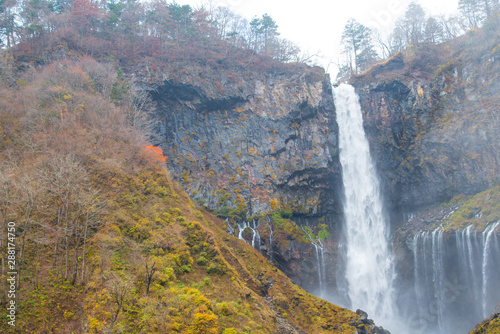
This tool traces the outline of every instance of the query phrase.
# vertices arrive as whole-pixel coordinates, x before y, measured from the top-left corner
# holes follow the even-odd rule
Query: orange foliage
[[[144,148],[151,160],[152,161],[158,161],[162,163],[166,163],[166,161],[167,157],[163,155],[163,150],[160,148],[150,144],[148,145],[144,145]]]

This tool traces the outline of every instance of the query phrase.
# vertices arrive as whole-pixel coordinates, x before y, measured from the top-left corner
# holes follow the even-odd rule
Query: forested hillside
[[[348,332],[363,326],[356,314],[311,296],[295,285],[250,246],[225,232],[226,223],[198,207],[168,175],[161,150],[147,144],[143,133],[147,128],[147,99],[129,87],[118,104],[113,90],[121,79],[113,64],[99,63],[87,55],[76,61],[64,60],[35,69],[31,68],[20,71],[5,62],[1,70],[15,79],[14,84],[1,86],[1,194],[3,270],[2,317],[2,332],[57,333],[83,332],[230,333],[260,332],[265,333],[326,332],[334,328],[342,328]],[[15,222],[17,315],[15,327],[9,326],[5,306],[11,299],[5,294],[7,222]]]
[[[5,2],[2,7],[3,41],[7,49],[2,50],[0,100],[0,170],[2,281],[0,328],[5,333],[306,333],[373,331],[373,323],[361,321],[358,315],[310,295],[292,282],[248,244],[226,233],[226,222],[217,218],[192,201],[176,182],[171,180],[162,150],[148,142],[155,124],[152,117],[153,105],[150,97],[130,71],[145,64],[148,71],[168,70],[170,64],[192,62],[217,67],[220,61],[231,61],[233,66],[253,66],[258,70],[287,67],[280,61],[290,57],[281,47],[289,44],[277,38],[276,28],[269,16],[264,15],[239,32],[210,25],[205,12],[174,4],[105,3],[105,9],[89,1],[72,2],[25,2],[21,8]],[[17,26],[13,13],[23,18],[23,26]],[[238,37],[245,28],[251,33],[248,37]],[[6,308],[13,303],[17,306],[14,313]],[[13,284],[7,280],[15,269]],[[282,224],[293,224],[280,217]]]
[[[0,331],[8,333],[368,333],[388,334],[361,311],[354,313],[324,300],[350,300],[346,290],[342,168],[339,159],[339,131],[330,77],[323,68],[308,65],[309,59],[294,44],[280,37],[278,24],[266,13],[248,20],[224,8],[208,4],[197,8],[163,1],[0,0],[0,250],[2,257]],[[348,80],[356,87],[363,109],[364,127],[381,181],[394,238],[397,306],[409,315],[400,321],[437,328],[440,314],[413,319],[417,281],[416,241],[437,232],[455,247],[454,237],[476,228],[478,238],[496,230],[498,217],[498,81],[499,56],[498,1],[460,1],[458,17],[429,17],[418,4],[412,3],[386,40],[353,19],[347,22],[342,39],[345,62],[339,64],[341,80]],[[498,319],[477,328],[478,333],[494,333]],[[430,300],[446,294],[444,289],[428,292]],[[446,311],[461,319],[461,313],[450,304]],[[467,304],[473,293],[458,297],[460,303]]]

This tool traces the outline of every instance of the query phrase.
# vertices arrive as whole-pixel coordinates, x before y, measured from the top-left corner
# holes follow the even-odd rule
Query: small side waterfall
[[[273,231],[271,222],[269,217],[267,216],[266,215],[266,220],[269,230],[269,249],[268,254],[270,262],[273,263]]]
[[[260,220],[252,220],[252,222],[249,222],[245,221],[237,223],[238,227],[238,238],[242,240],[246,241],[243,236],[243,232],[248,228],[252,231],[252,238],[251,245],[255,248],[260,252],[260,248],[261,240],[258,228],[260,224]]]
[[[453,233],[445,233],[442,228],[418,233],[413,237],[412,248],[414,259],[414,292],[416,303],[410,318],[411,326],[414,333],[465,333],[473,328],[480,321],[490,315],[496,303],[500,301],[500,247],[499,242],[498,229],[500,222],[489,224],[481,233],[474,230],[472,225]]]
[[[494,276],[490,275],[491,266],[495,264],[495,257],[500,257],[500,249],[498,243],[498,239],[495,231],[500,224],[500,221],[488,226],[483,233],[483,246],[482,267],[482,296],[483,318],[486,318],[491,312],[492,306],[489,300],[489,291],[499,290],[500,286],[500,280],[495,281]]]
[[[364,131],[362,115],[359,100],[352,86],[342,84],[334,90],[335,103],[339,128],[339,136],[340,158],[345,192],[344,207],[346,243],[347,252],[346,257],[346,277],[348,284],[348,293],[353,309],[360,308],[368,312],[377,324],[387,325],[393,323],[395,316],[393,305],[393,282],[394,278],[391,253],[388,244],[388,231],[384,217],[378,178],[370,156],[369,145]]]
[[[319,238],[313,238],[307,230],[303,226],[302,229],[309,239],[311,243],[315,248],[315,253],[317,262],[318,272],[319,288],[320,294],[319,292],[319,297],[323,298],[325,294],[326,280],[326,272],[324,252],[324,248],[322,243]]]
[[[235,234],[235,230],[231,225],[228,218],[226,218],[226,221],[225,219],[228,229],[228,231],[227,231],[229,234],[234,236]]]

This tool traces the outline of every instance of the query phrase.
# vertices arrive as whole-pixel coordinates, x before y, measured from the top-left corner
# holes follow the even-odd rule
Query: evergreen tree
[[[267,14],[263,14],[261,18],[254,18],[250,23],[250,29],[252,33],[254,50],[261,52],[270,53],[270,47],[272,43],[279,34],[277,31],[278,26],[274,20]]]
[[[346,57],[348,66],[351,72],[351,73],[358,74],[360,70],[367,68],[370,65],[376,60],[377,56],[373,46],[373,42],[371,36],[371,30],[367,27],[361,24],[354,19],[350,19],[345,26],[342,36],[342,43],[344,47],[344,51],[343,52]]]
[[[429,17],[426,22],[425,26],[424,37],[425,42],[432,43],[438,43],[442,41],[443,41],[443,29],[442,27],[437,20],[433,17]]]

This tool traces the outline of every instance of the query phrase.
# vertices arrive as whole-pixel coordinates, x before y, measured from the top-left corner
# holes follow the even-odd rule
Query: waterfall
[[[312,238],[309,232],[302,226],[302,229],[309,239],[311,243],[315,248],[315,253],[317,262],[318,272],[319,287],[320,291],[319,297],[323,298],[325,294],[326,278],[326,271],[324,255],[324,248],[322,243],[319,238]]]
[[[234,236],[235,234],[235,230],[231,225],[228,218],[226,218],[226,221],[225,219],[228,228],[228,232],[229,234]]]
[[[476,323],[489,316],[493,309],[494,305],[500,301],[500,250],[497,230],[500,225],[500,221],[489,225],[481,232],[477,232],[472,225],[452,233],[445,233],[441,227],[431,231],[425,231],[415,234],[411,245],[414,262],[414,294],[416,303],[408,302],[409,308],[414,310],[411,319],[412,333],[465,333],[473,329]]]
[[[379,324],[389,323],[395,316],[393,305],[393,274],[392,257],[388,244],[388,230],[384,218],[378,178],[370,155],[368,142],[364,132],[362,115],[359,100],[352,86],[342,84],[334,90],[335,103],[339,128],[339,136],[340,158],[345,192],[344,207],[346,243],[347,252],[346,257],[346,279],[348,283],[347,289],[352,309],[360,308],[366,311]]]
[[[273,263],[273,248],[272,244],[273,240],[273,232],[272,227],[269,216],[266,216],[267,226],[268,224],[269,230],[269,249],[268,253],[269,257],[271,263]]]
[[[252,222],[249,222],[245,221],[237,223],[238,227],[238,238],[242,240],[246,241],[243,236],[243,234],[244,230],[248,228],[252,231],[252,238],[251,245],[255,248],[260,252],[260,248],[261,240],[258,228],[260,224],[260,220],[254,221],[256,220],[252,220]]]
[[[489,271],[491,267],[495,260],[495,256],[498,257],[500,253],[500,249],[494,248],[495,244],[492,244],[492,239],[496,240],[497,236],[495,233],[495,231],[500,224],[500,220],[494,224],[490,224],[483,233],[483,241],[484,245],[483,250],[482,277],[482,300],[483,318],[487,317],[491,311],[491,305],[488,305],[488,294],[491,289],[497,289],[500,287],[498,285],[494,285],[490,286],[490,276]]]

